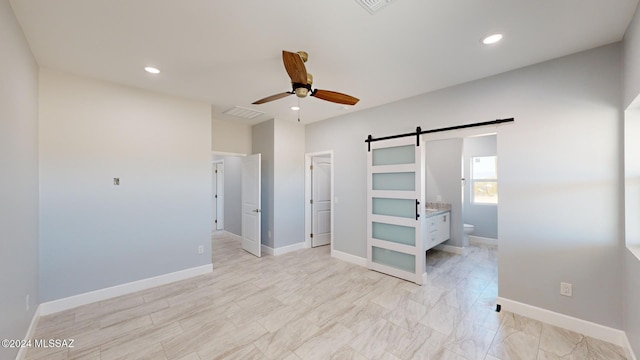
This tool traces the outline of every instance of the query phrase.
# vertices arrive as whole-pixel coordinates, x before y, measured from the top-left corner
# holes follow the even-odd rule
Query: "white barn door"
[[[367,229],[367,258],[368,268],[422,285],[426,280],[426,257],[422,236],[423,231],[422,222],[424,214],[424,142],[418,147],[416,136],[372,142],[368,154],[367,193],[368,206]]]

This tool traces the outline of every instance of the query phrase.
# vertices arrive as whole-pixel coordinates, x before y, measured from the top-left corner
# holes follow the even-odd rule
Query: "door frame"
[[[222,213],[222,222],[216,223],[216,225],[221,224],[222,229],[218,230],[217,228],[218,226],[213,227],[213,232],[218,231],[224,231],[224,212],[225,208],[224,203],[225,198],[224,195],[224,159],[220,160],[212,160],[212,173],[213,171],[213,166],[220,164],[222,165],[222,172],[223,170],[222,176],[217,179],[221,184],[217,184],[222,190],[223,194],[221,203]],[[217,192],[217,189],[212,189],[214,196]],[[221,216],[218,214],[216,214],[217,219],[219,220]],[[212,201],[213,202],[220,198],[213,198]]]
[[[486,127],[459,129],[451,132],[431,133],[422,135],[422,140],[426,143],[432,141],[455,139],[461,139],[463,140],[468,137],[474,137],[490,135],[496,135],[496,141],[499,142],[499,137],[497,127],[491,127]],[[464,253],[465,249],[470,244],[466,244],[466,247],[460,248],[452,246],[444,246],[440,248],[441,250],[460,254]],[[464,234],[464,219],[463,221],[464,208],[461,212],[459,232],[460,234]],[[464,174],[464,163],[461,161],[463,176],[468,177],[468,174]],[[496,150],[496,154],[500,159],[499,152],[499,147],[497,146]],[[426,193],[426,188],[430,185],[425,181],[425,195]],[[453,215],[451,215],[450,220],[453,224]],[[500,247],[498,246],[497,252],[499,257],[499,251]],[[461,153],[464,155],[464,148]],[[498,220],[500,218],[498,210]],[[464,191],[464,187],[460,190]],[[499,235],[498,237],[498,245],[499,243]],[[463,202],[459,205],[462,206]],[[498,188],[498,194],[499,192],[499,186]]]
[[[305,239],[304,248],[311,248],[311,239],[310,235],[312,230],[311,225],[311,220],[312,214],[310,201],[312,189],[311,184],[311,172],[310,168],[312,164],[312,157],[327,155],[331,161],[330,170],[331,168],[330,184],[331,202],[330,209],[331,213],[330,217],[331,225],[330,248],[332,255],[334,251],[334,235],[335,231],[334,224],[334,204],[335,200],[334,185],[334,154],[333,150],[328,150],[324,151],[308,153],[305,153],[305,234]]]

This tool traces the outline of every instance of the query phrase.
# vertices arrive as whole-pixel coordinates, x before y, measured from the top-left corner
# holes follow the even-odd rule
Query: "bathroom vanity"
[[[450,239],[450,210],[433,209],[427,208],[425,211],[425,218],[423,222],[423,242],[425,251],[430,249]]]

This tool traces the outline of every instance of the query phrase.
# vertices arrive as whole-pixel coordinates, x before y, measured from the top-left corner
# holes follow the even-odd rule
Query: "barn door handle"
[[[416,215],[416,220],[418,220],[420,216],[419,211],[419,207],[420,203],[418,199],[416,199],[416,210],[415,217]]]

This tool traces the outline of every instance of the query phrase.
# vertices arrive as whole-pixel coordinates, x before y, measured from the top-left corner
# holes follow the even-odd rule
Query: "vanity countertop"
[[[450,210],[446,209],[436,209],[426,208],[425,213],[425,218],[429,218],[431,217],[450,212]]]

